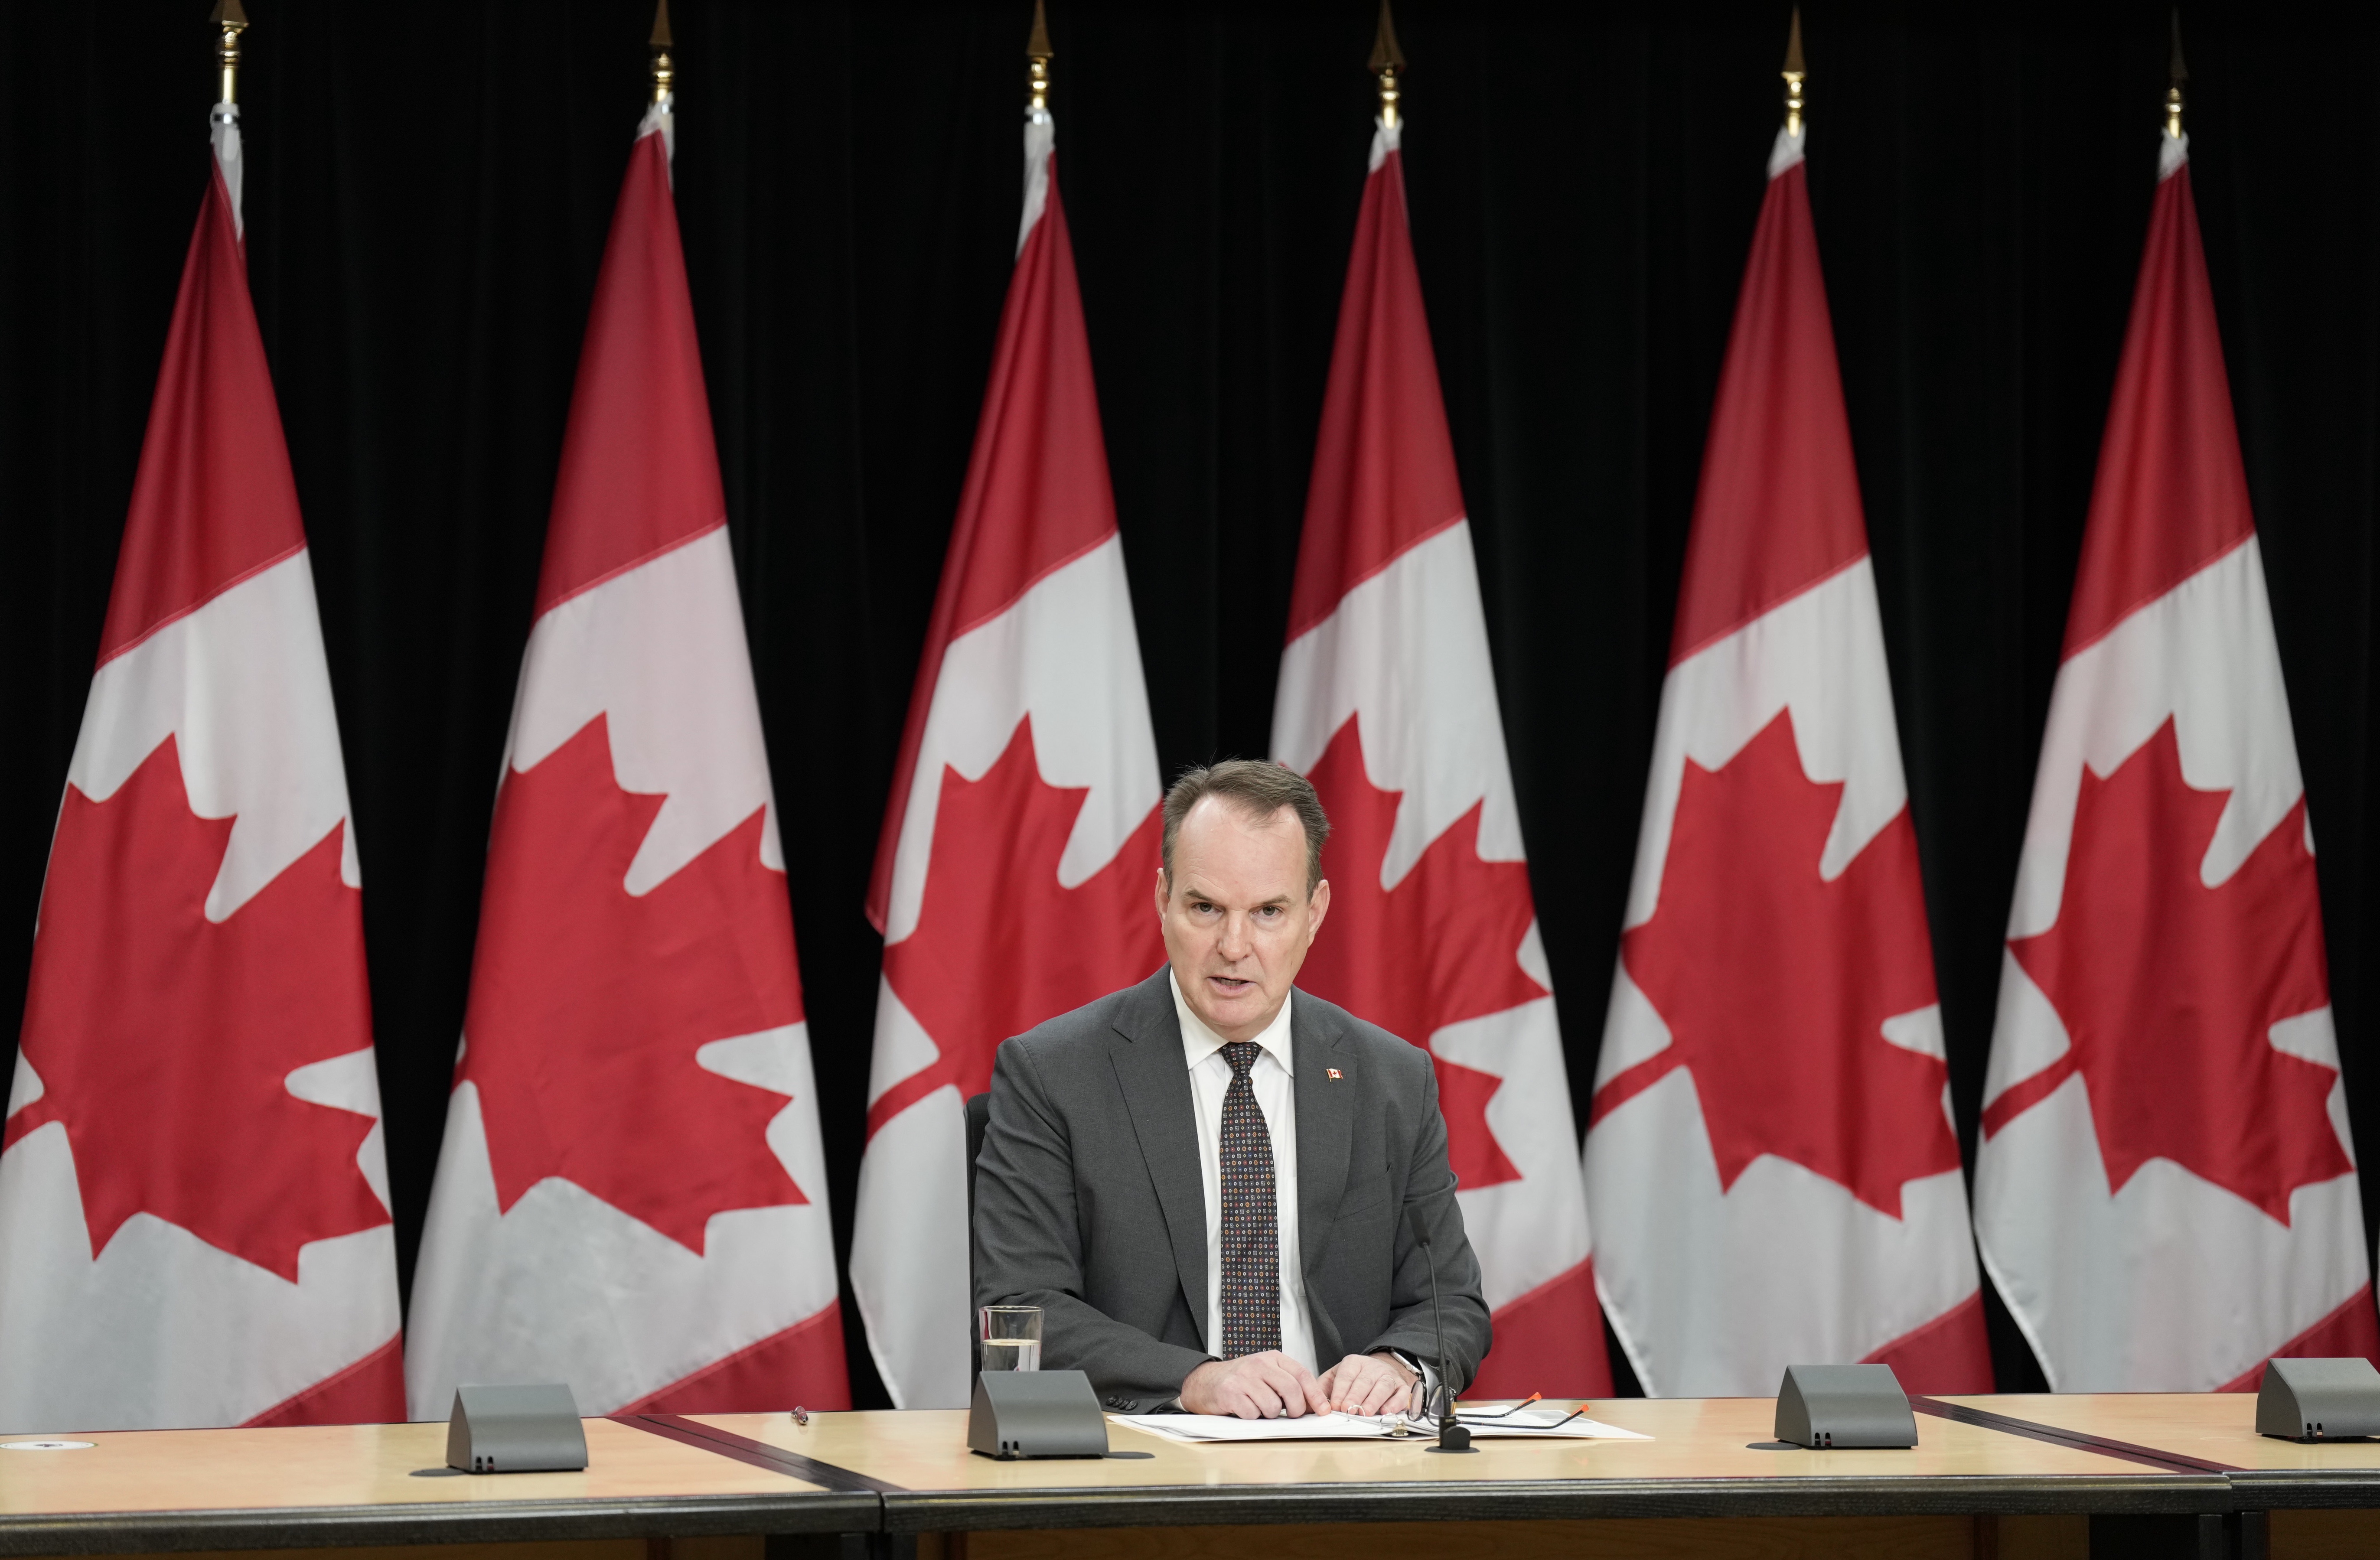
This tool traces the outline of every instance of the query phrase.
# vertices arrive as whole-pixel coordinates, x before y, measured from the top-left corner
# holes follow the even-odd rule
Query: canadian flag
[[[871,887],[868,913],[886,937],[850,1268],[873,1357],[892,1400],[902,1409],[965,1406],[972,1374],[965,1099],[987,1091],[999,1042],[1148,975],[1165,958],[1150,896],[1159,862],[1160,783],[1071,246],[1059,191],[1051,118],[1045,109],[1027,116],[1020,243],[984,405],[913,695]]]
[[[780,841],[670,181],[671,112],[666,98],[642,122],[613,219],[582,352],[493,823],[464,1037],[412,1299],[407,1378],[415,1418],[443,1418],[459,1381],[565,1380],[583,1410],[727,1411],[849,1406],[824,1169]]]
[[[1602,1300],[1645,1390],[1653,1395],[1746,1396],[1772,1393],[1788,1363],[1882,1360],[1913,1391],[1990,1391],[1992,1383],[1920,880],[1875,587],[1796,126],[1779,134],[1719,383],[1688,547],[1633,876],[1590,1114],[1585,1165],[1601,1249]]]
[[[1430,1051],[1464,1224],[1482,1267],[1495,1344],[1471,1389],[1484,1396],[1600,1397],[1610,1390],[1558,1019],[1537,926],[1501,725],[1470,533],[1411,245],[1397,123],[1378,124],[1341,312],[1303,531],[1272,731],[1275,757],[1312,780],[1333,825],[1322,864],[1333,889],[1330,923],[1308,956],[1298,984]]]
[[[131,501],[94,677],[55,833],[0,1161],[0,1429],[90,1429],[383,1421],[403,1417],[395,1262],[369,1006],[357,853],[305,533],[244,266],[238,114],[227,102],[213,111],[214,163],[185,265]]]
[[[2093,496],[2011,910],[1976,1171],[1977,1224],[1986,1264],[2056,1389],[2086,1391],[2252,1389],[2269,1355],[2380,1355],[2329,995],[2312,834],[2191,188],[2185,137],[2168,135]]]

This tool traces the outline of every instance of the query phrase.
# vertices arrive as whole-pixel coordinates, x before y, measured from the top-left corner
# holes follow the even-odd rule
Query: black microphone
[[[1427,1261],[1430,1274],[1433,1317],[1437,1334],[1437,1361],[1439,1382],[1429,1409],[1439,1422],[1439,1443],[1436,1450],[1446,1452],[1472,1452],[1470,1430],[1459,1423],[1454,1409],[1451,1362],[1445,1345],[1442,1313],[1428,1224],[1421,1203],[1407,1204],[1407,1226]]]

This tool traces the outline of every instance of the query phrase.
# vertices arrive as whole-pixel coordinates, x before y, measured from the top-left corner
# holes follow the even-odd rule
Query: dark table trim
[[[682,1496],[602,1500],[493,1500],[455,1503],[0,1516],[0,1555],[52,1555],[371,1545],[875,1530],[880,1523],[880,1497],[871,1493],[789,1490],[782,1495]]]
[[[1301,1485],[1093,1487],[1043,1490],[906,1492],[884,1495],[884,1529],[895,1533],[967,1530],[1464,1520],[1527,1520],[1638,1517],[2051,1514],[2186,1514],[2229,1511],[2240,1505],[2230,1484],[2218,1475],[1997,1476],[1652,1480],[1586,1479],[1493,1483],[1401,1481]]]
[[[2315,1508],[2380,1509],[2380,1469],[2245,1469],[2228,1476],[2238,1504],[2242,1509]]]

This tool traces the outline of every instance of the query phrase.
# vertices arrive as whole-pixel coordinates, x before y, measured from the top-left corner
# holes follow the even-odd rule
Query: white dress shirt
[[[1297,1201],[1297,1161],[1290,1002],[1285,1000],[1275,1021],[1254,1041],[1261,1049],[1250,1070],[1251,1089],[1268,1127],[1274,1164],[1281,1349],[1319,1373],[1303,1280]],[[1220,1356],[1223,1335],[1220,1275],[1222,1208],[1220,1144],[1224,1100],[1233,1076],[1221,1052],[1226,1041],[1203,1023],[1185,1001],[1176,976],[1169,974],[1192,1085],[1207,1215],[1208,1289],[1206,1342],[1209,1352]]]

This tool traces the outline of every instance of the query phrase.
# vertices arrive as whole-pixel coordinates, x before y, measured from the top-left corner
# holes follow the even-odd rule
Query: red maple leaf
[[[2182,774],[2171,718],[2104,780],[2086,768],[2081,778],[2058,919],[2046,932],[2010,941],[2010,951],[2059,1013],[2070,1044],[2059,1060],[1999,1094],[1983,1115],[1985,1131],[1994,1133],[2081,1070],[2111,1189],[2121,1189],[2147,1159],[2166,1158],[2237,1194],[2286,1226],[2292,1190],[2352,1171],[2326,1110],[2336,1070],[2275,1048],[2267,1037],[2275,1022],[2325,1007],[2328,998],[2314,861],[2306,848],[2302,796],[2222,885],[2205,887],[2199,867],[2230,793],[2190,787]]]
[[[1153,897],[1162,818],[1156,806],[1099,871],[1072,889],[1061,885],[1057,868],[1088,788],[1054,788],[1040,779],[1029,716],[1020,722],[1002,756],[976,781],[944,768],[920,916],[912,934],[884,949],[885,980],[939,1049],[938,1059],[887,1089],[868,1108],[868,1133],[941,1086],[955,1086],[962,1099],[989,1089],[994,1052],[1001,1042],[1148,975],[1166,960]]]
[[[66,1126],[94,1258],[132,1215],[145,1211],[295,1284],[302,1245],[388,1224],[390,1217],[356,1163],[372,1118],[297,1098],[285,1086],[292,1071],[371,1045],[358,892],[341,881],[342,824],[217,925],[203,911],[236,820],[199,817],[188,805],[175,738],[168,736],[104,803],[69,786],[61,810],[41,908],[21,1050],[45,1092],[6,1122],[6,1144],[54,1120]]]
[[[1518,962],[1518,949],[1536,915],[1525,863],[1483,861],[1476,846],[1481,803],[1439,832],[1393,889],[1382,889],[1382,868],[1403,793],[1376,788],[1365,769],[1359,717],[1349,718],[1308,772],[1332,823],[1323,864],[1332,894],[1328,919],[1302,970],[1299,985],[1426,1050],[1437,1032],[1449,1025],[1512,1009],[1548,994]],[[1494,1136],[1485,1113],[1502,1079],[1433,1055],[1451,1167],[1466,1191],[1522,1179]]]
[[[1139,980],[1166,961],[1166,943],[1157,928],[1157,844],[1165,820],[1154,806],[1102,868],[1070,889],[1057,881],[1057,865],[1090,788],[1049,785],[1033,753],[1033,716],[1025,716],[997,760],[978,780],[942,768],[942,794],[933,816],[933,852],[916,929],[885,949],[885,979],[941,1055],[879,1095],[868,1108],[868,1134],[947,1083],[965,1100],[992,1087],[992,1054],[1003,1040]]]
[[[1885,1039],[1884,1022],[1937,1002],[1912,825],[1905,804],[1830,884],[1820,877],[1820,861],[1839,809],[1842,782],[1812,782],[1801,766],[1790,710],[1783,711],[1718,770],[1685,762],[1655,916],[1624,935],[1621,952],[1628,974],[1669,1026],[1670,1046],[1615,1075],[1597,1092],[1590,1119],[1597,1121],[1677,1068],[1690,1071],[1724,1191],[1761,1155],[1774,1155],[1841,1184],[1862,1202],[1898,1219],[1905,1181],[1960,1167],[1959,1149],[1943,1109],[1946,1062]]]
[[[477,1083],[501,1210],[548,1177],[564,1179],[700,1254],[713,1213],[808,1202],[766,1141],[767,1128],[788,1096],[704,1070],[695,1053],[709,1043],[793,1024],[803,1017],[784,876],[760,862],[761,809],[642,896],[625,889],[626,872],[665,797],[621,789],[612,764],[607,718],[600,715],[534,767],[507,775],[497,803],[458,1081]]]

